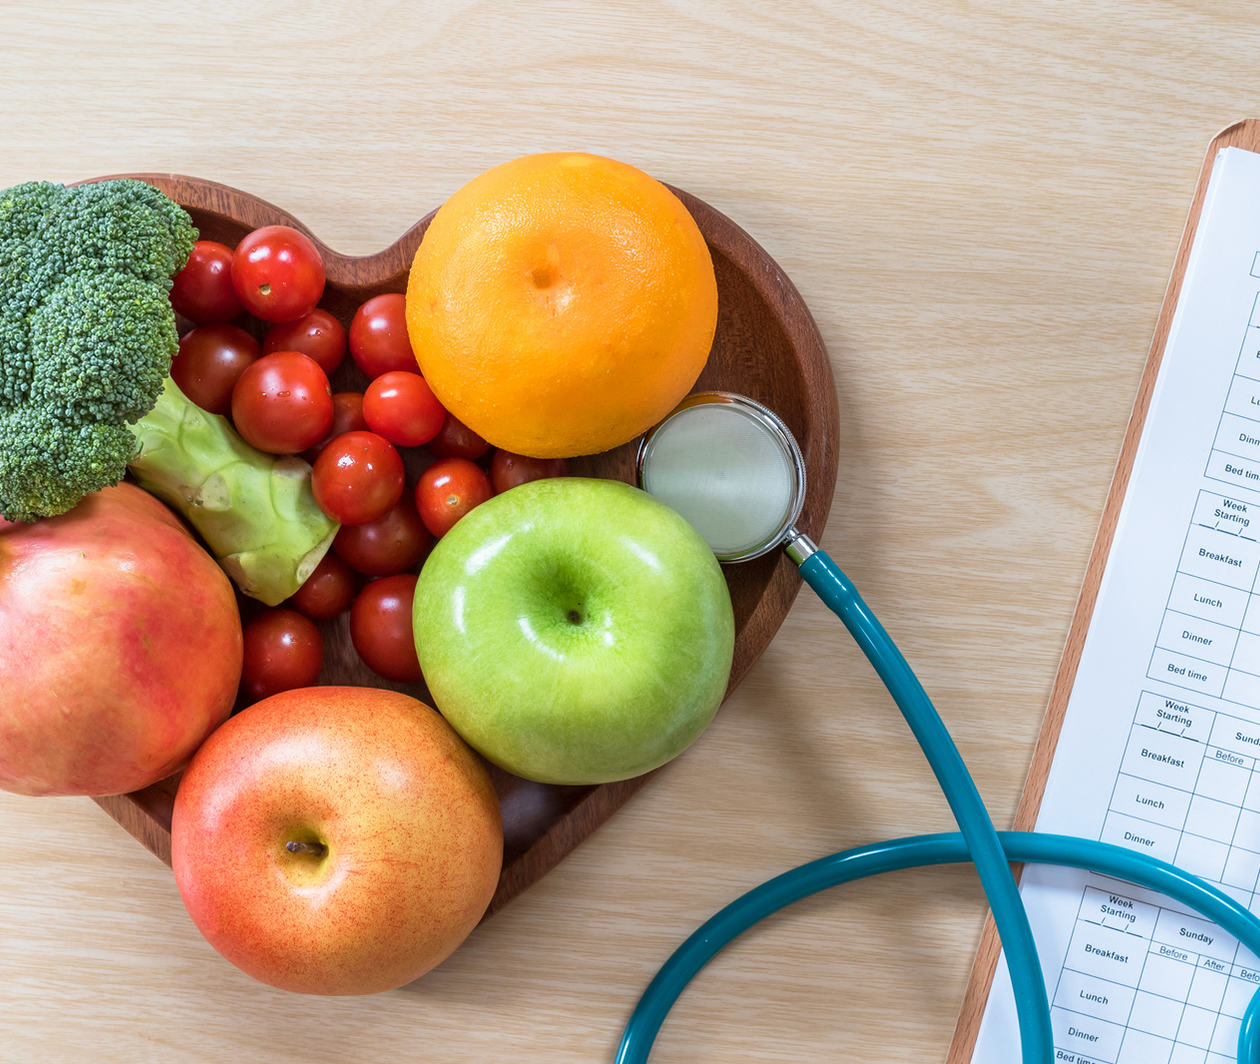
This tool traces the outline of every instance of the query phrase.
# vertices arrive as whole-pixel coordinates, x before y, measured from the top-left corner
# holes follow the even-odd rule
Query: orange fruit
[[[661,419],[691,390],[706,362],[717,322],[717,292],[712,261],[702,234],[683,204],[664,185],[632,166],[588,153],[548,153],[522,157],[489,170],[460,189],[437,211],[413,259],[406,295],[407,330],[422,374],[447,410],[496,447],[533,457],[556,458],[598,453],[629,441]]]

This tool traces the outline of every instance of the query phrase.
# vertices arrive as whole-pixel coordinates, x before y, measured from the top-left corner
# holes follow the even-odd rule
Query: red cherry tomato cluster
[[[229,418],[246,441],[268,453],[300,455],[312,463],[312,492],[319,507],[342,525],[329,552],[300,589],[283,606],[259,612],[246,623],[242,690],[252,699],[316,682],[325,657],[321,627],[347,615],[350,638],[361,660],[381,677],[402,684],[421,680],[412,634],[412,607],[418,571],[434,542],[475,506],[521,483],[567,473],[565,461],[533,459],[496,449],[445,410],[419,372],[407,335],[404,295],[387,292],[364,301],[345,322],[324,305],[325,269],[318,247],[299,230],[275,224],[248,233],[234,249],[215,241],[200,240],[171,288],[172,307],[187,323],[170,375],[193,403]]]

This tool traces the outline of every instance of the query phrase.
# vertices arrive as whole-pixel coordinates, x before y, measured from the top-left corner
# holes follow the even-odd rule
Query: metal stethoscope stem
[[[817,545],[808,537],[791,526],[784,537],[783,548],[788,557],[799,567],[812,555],[818,551]]]

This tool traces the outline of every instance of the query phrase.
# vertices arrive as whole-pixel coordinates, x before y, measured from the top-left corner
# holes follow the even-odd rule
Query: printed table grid
[[[1068,951],[1052,996],[1052,1016],[1056,1039],[1056,1059],[1074,1064],[1168,1064],[1198,1059],[1209,1064],[1230,1064],[1234,1059],[1241,1019],[1252,994],[1260,987],[1260,965],[1237,942],[1209,923],[1170,906],[1127,895],[1123,886],[1114,892],[1090,885],[1083,890]]]
[[[1170,1064],[1194,1060],[1209,1064],[1230,1064],[1234,1059],[1240,1022],[1252,994],[1260,987],[1260,961],[1210,922],[1122,885],[1111,891],[1093,884],[1083,889],[1068,948],[1051,1000],[1057,1059],[1072,1064]],[[1122,761],[1099,837],[1179,864],[1211,879],[1249,908],[1256,907],[1260,862],[1260,727],[1245,719],[1149,689],[1138,697]]]

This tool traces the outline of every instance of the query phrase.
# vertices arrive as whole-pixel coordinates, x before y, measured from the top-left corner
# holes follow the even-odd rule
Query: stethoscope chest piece
[[[642,438],[637,459],[638,481],[645,490],[680,513],[695,527],[723,564],[744,561],[769,553],[793,538],[806,493],[805,465],[799,446],[782,420],[768,408],[747,397],[724,392],[694,393]]]

